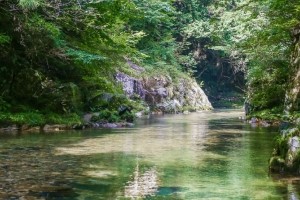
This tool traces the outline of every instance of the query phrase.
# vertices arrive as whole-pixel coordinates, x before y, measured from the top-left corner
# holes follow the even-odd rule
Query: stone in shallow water
[[[159,187],[158,190],[157,195],[165,196],[166,195],[170,195],[174,193],[179,192],[183,189],[179,187]]]
[[[29,195],[32,196],[42,197],[49,198],[55,198],[70,197],[74,197],[78,196],[73,190],[71,187],[65,186],[56,186],[47,185],[43,186],[38,186],[34,187],[29,190]]]

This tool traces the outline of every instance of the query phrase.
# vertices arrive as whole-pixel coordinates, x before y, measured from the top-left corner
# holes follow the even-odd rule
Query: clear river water
[[[252,127],[248,124],[239,120],[238,117],[244,114],[239,110],[215,110],[183,115],[165,115],[137,121],[137,125],[133,128],[90,130],[48,133],[0,134],[0,199],[69,199],[89,200],[140,199],[180,199],[184,200],[215,199],[300,199],[300,183],[298,178],[281,178],[268,176],[268,161],[274,145],[274,138],[279,132],[274,128]]]

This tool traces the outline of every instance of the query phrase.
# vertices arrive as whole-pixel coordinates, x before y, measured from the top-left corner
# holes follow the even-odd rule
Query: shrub
[[[24,112],[22,113],[1,113],[0,118],[0,123],[3,124],[14,124],[21,125],[26,124],[31,126],[35,126],[44,124],[45,123],[45,119],[43,115],[37,112]]]
[[[81,120],[80,116],[75,113],[66,114],[62,115],[54,113],[50,113],[46,115],[46,123],[51,124],[63,124],[70,125],[77,124],[81,124]]]
[[[91,121],[96,122],[108,122],[112,123],[113,122],[117,122],[121,120],[119,115],[117,111],[111,111],[107,109],[100,111],[98,116],[94,115],[94,117],[93,115]]]
[[[125,112],[125,113],[121,115],[121,119],[128,122],[133,122],[136,117],[134,113],[129,112]]]

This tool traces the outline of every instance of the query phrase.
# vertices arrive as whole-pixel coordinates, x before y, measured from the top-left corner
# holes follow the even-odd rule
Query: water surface
[[[81,199],[85,200],[112,199],[243,199],[299,199],[299,179],[283,179],[273,178],[268,175],[268,159],[272,153],[273,139],[277,133],[277,129],[263,128],[251,128],[249,124],[239,121],[238,117],[244,114],[238,110],[217,110],[189,114],[191,115],[167,115],[138,121],[136,128],[121,129],[77,131],[40,134],[10,135],[6,134],[0,136],[0,199]]]

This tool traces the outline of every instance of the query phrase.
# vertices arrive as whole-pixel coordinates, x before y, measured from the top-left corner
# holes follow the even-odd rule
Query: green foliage
[[[274,121],[282,120],[282,117],[283,107],[275,107],[271,109],[266,109],[257,111],[253,111],[249,117],[249,118],[253,117],[265,120],[269,120]]]
[[[249,68],[247,76],[247,82],[249,90],[248,91],[248,98],[252,105],[253,104],[255,109],[257,110],[275,107],[283,105],[285,96],[287,79],[289,74],[287,63],[280,62],[276,63],[273,60],[273,66],[270,60],[270,62],[268,65],[264,63],[259,63],[255,64]]]
[[[11,39],[10,37],[4,34],[1,34],[0,32],[0,45],[9,43]]]
[[[299,137],[300,132],[298,128],[293,128],[291,129],[283,130],[281,135],[276,138],[274,152],[273,151],[273,156],[270,160],[270,168],[276,171],[281,172],[284,170],[287,171],[291,173],[297,173],[299,172],[300,160],[300,155],[299,151],[295,152],[291,152],[289,145],[291,139],[295,136]],[[276,167],[280,167],[279,169]]]
[[[94,115],[91,120],[91,121],[96,122],[107,122],[111,123],[118,122],[121,120],[120,116],[119,116],[117,111],[111,111],[107,109],[103,110],[102,109],[99,113],[99,115]]]
[[[290,113],[289,117],[291,121],[296,121],[294,120],[300,119],[300,112],[299,111],[295,111],[291,113]]]
[[[64,124],[69,125],[80,124],[82,123],[80,117],[76,114],[75,113],[69,114],[65,114],[63,115],[55,113],[51,113],[43,114],[37,111],[28,111],[26,112],[11,113],[5,112],[0,113],[0,125],[9,125],[14,124],[19,125],[23,125],[25,124],[31,126],[39,126],[47,124]]]
[[[134,113],[132,112],[127,112],[123,113],[120,117],[122,121],[123,120],[127,122],[133,122],[136,117]]]
[[[47,113],[45,116],[45,123],[48,124],[64,124],[69,125],[80,124],[82,123],[81,118],[79,115],[75,113],[65,114],[61,115],[63,114],[51,113]]]
[[[11,105],[9,103],[2,99],[2,97],[0,97],[0,112],[4,112],[8,111],[11,107]]]
[[[254,111],[269,109],[273,107],[282,107],[288,85],[287,83],[292,72],[290,61],[292,45],[291,31],[295,26],[299,24],[299,2],[295,1],[283,1],[279,0],[265,1],[239,0],[235,1],[227,0],[213,1],[206,7],[209,11],[210,15],[192,21],[189,25],[184,28],[184,32],[186,39],[181,48],[184,51],[196,42],[197,47],[193,54],[187,55],[192,59],[199,63],[200,62],[205,63],[204,67],[198,64],[199,67],[204,68],[201,74],[202,78],[209,69],[210,75],[216,72],[216,68],[208,68],[209,64],[208,65],[202,60],[209,59],[206,48],[211,50],[219,55],[218,61],[216,66],[221,65],[222,73],[224,69],[224,58],[228,57],[227,68],[229,64],[233,74],[241,74],[245,73],[247,84],[247,98],[251,105]],[[188,62],[187,66],[191,67],[193,62]]]
[[[183,73],[181,69],[180,71],[180,68],[177,68],[171,65],[167,65],[163,62],[159,62],[151,65],[146,65],[145,68],[146,69],[143,73],[142,76],[145,78],[160,75],[166,76],[171,78],[173,83],[177,83],[179,80],[187,78],[190,74],[186,73]]]
[[[43,116],[41,113],[34,111],[30,111],[32,112],[27,112],[9,113],[4,113],[4,112],[0,114],[0,124],[12,124],[21,125],[26,124],[31,126],[35,126],[45,124],[46,120],[45,122],[44,114]]]
[[[62,115],[68,115],[79,112],[88,111],[92,108],[97,107],[97,99],[102,93],[122,94],[121,88],[114,83],[114,75],[117,69],[126,68],[124,56],[138,55],[134,45],[143,37],[142,32],[126,30],[126,25],[130,19],[134,17],[136,8],[132,2],[124,0],[116,1],[71,1],[67,4],[56,1],[28,0],[1,1],[0,26],[0,43],[1,47],[0,64],[0,77],[1,111],[16,113],[23,112],[15,108],[22,104],[27,108],[24,112],[37,109],[41,111]],[[57,116],[45,120],[55,123],[62,123],[64,119]],[[22,117],[18,120],[8,117],[13,122],[17,121],[22,122]],[[27,116],[23,118],[30,120]],[[10,9],[15,7],[19,9]]]
[[[19,4],[22,8],[27,9],[34,9],[40,6],[41,2],[41,0],[19,0]]]
[[[174,17],[176,13],[174,8],[169,1],[154,0],[148,1],[150,0],[134,0],[135,5],[137,6],[138,12],[137,18],[129,23],[132,30],[143,33],[144,37],[140,39],[136,46],[141,53],[146,56],[143,60],[146,65],[150,65],[155,67],[157,62],[163,62],[163,67],[171,64],[177,66],[177,59],[174,54],[176,50],[175,38],[173,36],[172,30],[175,26]]]
[[[99,55],[89,53],[85,51],[82,51],[73,49],[69,49],[66,51],[66,55],[71,57],[75,59],[74,60],[81,62],[84,64],[90,64],[94,61],[102,61],[106,59],[106,58]]]
[[[116,110],[121,106],[130,104],[129,99],[124,95],[115,95],[112,93],[99,93],[99,95],[95,96],[92,100],[91,104],[93,112],[94,111],[99,111],[103,109]]]
[[[282,158],[285,159],[288,151],[288,141],[289,137],[284,135],[282,137],[281,135],[279,136],[275,139],[275,143],[276,155],[278,155]]]
[[[276,137],[275,142],[275,150],[277,151],[273,153],[278,156],[279,156],[284,159],[286,159],[287,154],[289,149],[289,139],[295,136],[299,136],[300,132],[299,133],[299,129],[295,128],[291,129],[284,130],[282,135]]]

